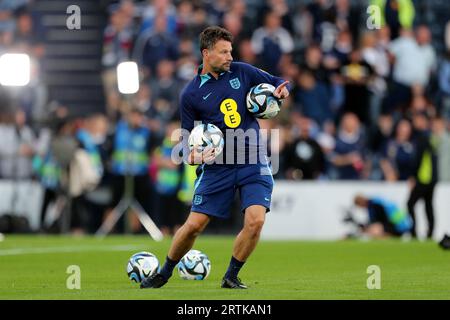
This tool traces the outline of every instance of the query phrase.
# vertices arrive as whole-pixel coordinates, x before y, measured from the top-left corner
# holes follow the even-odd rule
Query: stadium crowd
[[[344,0],[290,1],[286,0],[248,1],[243,0],[191,1],[154,0],[146,1],[112,1],[109,7],[109,20],[104,32],[102,77],[106,99],[105,113],[72,119],[68,108],[45,100],[45,90],[42,83],[32,83],[21,91],[19,102],[12,111],[1,108],[0,179],[38,179],[46,189],[42,216],[64,182],[64,169],[80,145],[94,159],[95,167],[91,177],[97,188],[72,192],[74,213],[72,224],[84,231],[93,232],[101,223],[102,215],[117,204],[123,194],[125,175],[132,174],[136,185],[135,196],[166,233],[184,221],[179,212],[187,213],[196,169],[169,161],[174,142],[169,139],[173,130],[179,126],[178,99],[183,86],[195,76],[201,57],[198,46],[198,34],[208,25],[221,25],[234,35],[234,60],[251,64],[290,81],[292,94],[284,102],[278,118],[261,121],[261,127],[269,129],[280,128],[280,141],[271,156],[279,156],[280,166],[275,179],[310,180],[372,180],[401,181],[415,175],[419,141],[424,132],[433,137],[440,181],[450,181],[450,21],[438,28],[446,29],[441,50],[435,48],[429,25],[418,23],[414,0],[379,0],[367,2]],[[0,0],[0,52],[20,49],[30,52],[36,62],[45,52],[33,35],[32,20],[24,5],[27,1]],[[130,99],[118,92],[116,68],[119,62],[134,60],[140,66],[141,82],[140,91]],[[381,27],[369,29],[368,20],[374,21],[366,12],[368,3],[380,7]],[[51,122],[44,126],[39,122],[41,110],[51,110]],[[124,164],[127,151],[132,152],[135,160],[131,169]],[[124,138],[128,135],[138,140],[129,151]],[[40,72],[35,62],[34,72]]]

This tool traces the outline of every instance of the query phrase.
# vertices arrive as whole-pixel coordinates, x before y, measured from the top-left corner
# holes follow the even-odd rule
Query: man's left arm
[[[285,81],[285,80],[279,77],[274,76],[260,69],[248,64],[244,63],[239,63],[249,77],[251,82],[252,87],[261,83],[269,83],[275,86],[274,96],[280,99],[283,99],[289,96],[289,81]]]

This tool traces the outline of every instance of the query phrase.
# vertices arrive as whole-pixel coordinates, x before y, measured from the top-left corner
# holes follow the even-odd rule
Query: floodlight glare
[[[4,86],[25,86],[29,83],[30,79],[31,68],[30,57],[26,54],[3,54],[0,58],[0,84]]]
[[[138,67],[135,62],[123,62],[118,65],[117,70],[118,88],[120,93],[125,94],[133,94],[139,91],[139,78]]]

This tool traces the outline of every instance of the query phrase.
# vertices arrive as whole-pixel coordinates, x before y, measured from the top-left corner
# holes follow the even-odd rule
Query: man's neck
[[[201,74],[203,74],[201,75],[209,73],[216,79],[218,79],[219,75],[220,74],[212,70],[212,69],[208,64],[207,66],[204,62],[203,65],[203,66]]]

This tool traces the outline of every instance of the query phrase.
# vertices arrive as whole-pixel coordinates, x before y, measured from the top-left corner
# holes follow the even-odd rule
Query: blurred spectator
[[[139,203],[147,213],[152,213],[151,205],[149,200],[152,194],[152,190],[148,173],[148,168],[151,151],[154,146],[154,137],[146,125],[145,117],[142,111],[134,107],[124,118],[117,123],[113,139],[112,162],[111,171],[113,175],[113,191],[112,206],[115,207],[124,196],[133,196]],[[133,180],[133,195],[125,194],[130,190],[125,190],[127,175]],[[139,232],[141,228],[134,224],[134,232]],[[159,217],[152,216],[155,223],[159,223]]]
[[[438,148],[437,146],[438,168],[438,180],[444,182],[450,182],[450,122],[441,117],[436,117],[433,122],[432,127]]]
[[[391,112],[397,109],[409,104],[411,100],[413,86],[421,86],[423,91],[428,84],[435,62],[434,58],[425,47],[420,47],[413,35],[412,31],[408,29],[402,29],[400,37],[391,43],[389,50],[392,54],[394,59],[393,70],[393,84],[389,94],[385,111]]]
[[[450,48],[446,54],[442,62],[440,67],[438,83],[440,92],[439,91],[440,97],[440,111],[445,119],[450,120]]]
[[[140,65],[145,68],[145,76],[156,77],[156,72],[158,64],[163,60],[168,60],[175,61],[179,58],[178,45],[178,39],[173,35],[167,32],[167,17],[163,15],[155,16],[154,27],[142,33],[137,40],[136,43],[133,54],[134,60]]]
[[[0,0],[0,34],[6,34],[4,33],[13,34],[15,27],[14,15],[15,11],[22,7],[26,6],[29,0]]]
[[[177,34],[185,37],[190,36],[188,33],[188,29],[191,24],[193,24],[193,14],[194,6],[192,2],[187,0],[183,0],[178,3],[177,8],[176,22]]]
[[[383,27],[386,23],[388,25],[391,31],[391,39],[394,39],[398,37],[401,28],[411,28],[413,24],[415,16],[415,11],[414,4],[412,0],[371,0],[371,5],[375,5],[379,8],[381,15],[381,24]],[[378,12],[373,12],[373,14],[378,14]]]
[[[321,43],[321,47],[325,50],[329,50],[333,44],[335,40],[335,35],[337,32],[337,27],[331,23],[326,19],[331,15],[327,14],[333,5],[332,1],[324,0],[315,0],[308,4],[306,8],[306,21],[307,29],[312,29],[312,40],[317,43]]]
[[[44,189],[44,197],[41,212],[41,231],[46,232],[61,232],[62,216],[63,211],[67,210],[68,182],[68,169],[77,148],[78,144],[74,137],[76,129],[76,122],[69,116],[67,108],[62,106],[58,106],[52,115],[54,120],[54,133],[49,141],[48,145],[41,145],[37,154],[33,160],[33,170]]]
[[[348,63],[349,56],[353,49],[351,33],[345,30],[340,32],[337,36],[336,42],[335,42],[333,47],[329,50],[324,50],[326,53],[324,59],[324,63],[325,67],[331,70],[337,70],[344,64]]]
[[[235,59],[239,61],[254,65],[257,65],[258,61],[258,58],[256,54],[253,49],[250,39],[243,39],[239,45],[238,49],[236,53],[237,54]]]
[[[143,15],[141,29],[141,33],[145,33],[147,31],[152,29],[156,29],[157,19],[159,17],[166,17],[166,22],[163,27],[165,32],[171,34],[175,34],[177,26],[177,13],[176,8],[173,4],[171,0],[147,0],[148,5],[144,7],[143,11]]]
[[[182,37],[180,41],[179,46],[179,50],[180,56],[176,63],[176,76],[181,82],[181,88],[190,81],[195,76],[197,72],[198,60],[197,56],[199,53],[194,47],[192,40],[186,37]]]
[[[294,35],[295,39],[299,45],[299,46],[304,47],[312,43],[313,41],[313,23],[312,18],[308,11],[306,6],[303,4],[299,4],[296,8],[295,12],[293,12],[293,21]]]
[[[48,97],[49,93],[46,84],[43,80],[44,76],[40,64],[40,59],[36,56],[30,55],[30,81],[27,86],[17,88],[18,94],[17,100],[26,115],[27,122],[34,130],[38,130],[47,122],[52,120],[50,116],[51,110],[49,110],[50,106],[48,102]]]
[[[132,21],[125,13],[120,6],[114,6],[112,9],[113,11],[110,16],[110,20],[104,32],[103,55],[102,61],[105,69],[115,68],[121,62],[128,60],[130,57],[131,51],[133,44],[133,36]]]
[[[105,173],[105,167],[108,161],[107,156],[108,146],[106,145],[107,141],[108,123],[107,118],[101,114],[93,114],[86,118],[82,127],[77,131],[76,136],[81,147],[86,151],[90,158],[91,162],[98,174],[101,178],[98,185],[93,189],[83,193],[74,200],[76,209],[73,213],[78,221],[74,221],[73,225],[81,228],[83,232],[94,233],[100,227],[104,213],[111,200],[108,177]]]
[[[31,179],[32,175],[32,159],[35,152],[34,146],[36,137],[30,127],[26,125],[26,115],[22,110],[18,110],[14,113],[14,117],[11,122],[2,124],[0,126],[0,135],[3,140],[0,146],[0,177],[4,179]]]
[[[13,45],[23,45],[27,47],[32,47],[37,44],[37,40],[34,33],[33,26],[33,21],[31,16],[25,9],[17,13],[16,20],[16,24],[15,31],[13,37]]]
[[[265,17],[268,12],[273,12],[277,14],[281,19],[281,26],[290,33],[294,32],[293,31],[293,25],[289,7],[286,0],[266,0],[264,4],[259,8],[257,15],[257,23],[263,26]]]
[[[388,142],[394,134],[394,120],[391,114],[381,114],[377,120],[377,125],[374,132],[371,134],[369,147],[374,154],[381,155],[383,154],[387,147]]]
[[[430,121],[426,114],[418,112],[413,115],[413,126],[415,131],[414,140],[416,148],[415,156],[413,162],[413,168],[412,173],[409,179],[410,189],[410,195],[407,203],[409,213],[413,221],[412,237],[417,237],[415,219],[415,206],[418,200],[423,199],[425,203],[425,210],[428,223],[427,238],[431,240],[434,229],[434,214],[433,201],[434,191],[438,178],[437,153],[437,139],[435,135],[431,133],[431,126]]]
[[[150,88],[152,96],[152,107],[149,111],[150,118],[154,119],[157,118],[163,127],[177,113],[178,105],[178,94],[180,91],[180,85],[174,75],[175,69],[174,63],[169,60],[162,60],[157,67],[156,77],[151,79],[150,84]],[[164,109],[159,109],[157,108],[164,105]]]
[[[289,54],[293,51],[294,47],[293,39],[292,38],[288,31],[281,26],[281,19],[277,12],[269,11],[265,16],[264,25],[254,31],[251,41],[254,52],[260,56],[261,67],[271,74],[277,75],[280,73],[279,64],[284,54]]]
[[[312,73],[316,80],[324,84],[328,84],[330,81],[330,72],[324,67],[323,62],[323,55],[321,50],[319,46],[313,44],[307,47],[304,56],[304,58],[300,66],[302,70],[309,71]]]
[[[298,138],[292,143],[287,146],[284,151],[285,155],[285,164],[286,176],[288,179],[299,180],[306,180],[317,179],[320,175],[324,173],[325,167],[325,162],[324,155],[320,146],[315,139],[311,138],[311,129],[312,127],[311,120],[305,117],[303,117],[298,121],[300,134]]]
[[[428,115],[430,117],[434,117],[436,114],[436,109],[434,105],[425,97],[421,91],[421,87],[416,87],[420,89],[418,90],[412,89],[415,91],[410,105],[408,109],[406,110],[405,114],[414,113],[424,113]]]
[[[336,139],[336,143],[333,155],[331,160],[333,164],[337,169],[338,179],[349,180],[356,180],[364,178],[365,165],[368,161],[365,156],[366,152],[365,139],[358,117],[352,113],[347,113],[342,116],[340,127]]]
[[[351,112],[357,115],[359,119],[364,125],[371,125],[368,109],[369,103],[369,87],[373,80],[374,76],[374,71],[370,65],[363,60],[359,50],[355,50],[351,52],[349,62],[343,65],[340,73],[344,81],[345,95],[345,101],[343,107],[343,112]]]
[[[326,121],[332,121],[333,117],[330,106],[330,93],[328,88],[325,83],[315,79],[312,73],[308,71],[302,71],[298,77],[297,81],[298,89],[294,99],[298,111],[305,116],[312,119],[321,127]]]
[[[406,212],[398,207],[395,203],[379,197],[373,197],[369,198],[362,195],[357,195],[354,199],[355,206],[366,209],[368,216],[368,222],[360,226],[363,234],[372,238],[384,238],[393,236],[398,237],[410,232],[412,227],[412,221]],[[348,217],[347,220],[352,219],[352,217]]]
[[[431,43],[432,41],[432,37],[430,28],[426,25],[422,24],[415,28],[415,35],[416,41],[422,54],[424,58],[424,62],[428,68],[426,71],[426,76],[428,76],[428,82],[424,85],[425,93],[429,92],[431,80],[433,80],[433,77],[437,68],[437,59],[436,52]]]
[[[388,78],[390,71],[390,66],[387,52],[380,42],[380,32],[366,32],[363,36],[361,53],[363,60],[369,64],[374,71],[375,75],[373,79],[369,84],[370,96],[370,100],[369,104],[370,108],[369,113],[370,119],[372,119],[371,124],[376,125],[375,119],[378,119],[381,112],[382,99],[386,96],[387,84],[386,79]]]
[[[119,109],[120,99],[117,84],[117,75],[116,68],[119,63],[130,60],[131,52],[133,45],[133,30],[132,19],[120,5],[116,5],[111,8],[112,10],[109,23],[104,31],[103,54],[102,60],[103,68],[103,73],[102,75],[105,95],[107,102],[107,112],[110,118],[114,119]]]
[[[450,20],[449,20],[446,25],[445,28],[445,36],[444,34],[445,40],[445,46],[447,51],[450,51]]]
[[[253,17],[249,17],[251,12],[248,7],[245,0],[234,0],[230,2],[229,13],[238,17],[242,26],[241,31],[242,29],[241,38],[250,38],[252,34],[252,30],[254,27],[254,21]]]
[[[177,164],[172,161],[172,155],[173,149],[178,142],[178,138],[174,140],[173,134],[180,126],[180,122],[170,122],[166,127],[166,134],[161,145],[153,153],[152,165],[156,167],[157,172],[156,174],[155,189],[157,193],[157,214],[161,219],[161,228],[164,235],[173,235],[182,224],[185,218],[182,211],[182,205],[178,197],[178,192],[181,186],[181,181],[183,164]]]
[[[356,5],[351,6],[350,0],[336,0],[334,6],[332,7],[333,15],[335,16],[334,20],[337,27],[339,31],[345,30],[349,30],[352,34],[352,39],[359,39],[360,23],[362,8]]]
[[[241,19],[241,17],[233,13],[226,13],[223,17],[223,21],[222,23],[224,28],[231,32],[233,36],[233,52],[234,50],[236,55],[240,55],[238,51],[240,47],[240,44],[245,36]]]
[[[409,121],[403,118],[397,125],[395,132],[395,137],[388,142],[383,153],[383,159],[381,159],[380,163],[385,180],[389,181],[406,180],[411,176],[413,167],[414,151],[414,147],[411,140],[412,127]]]

